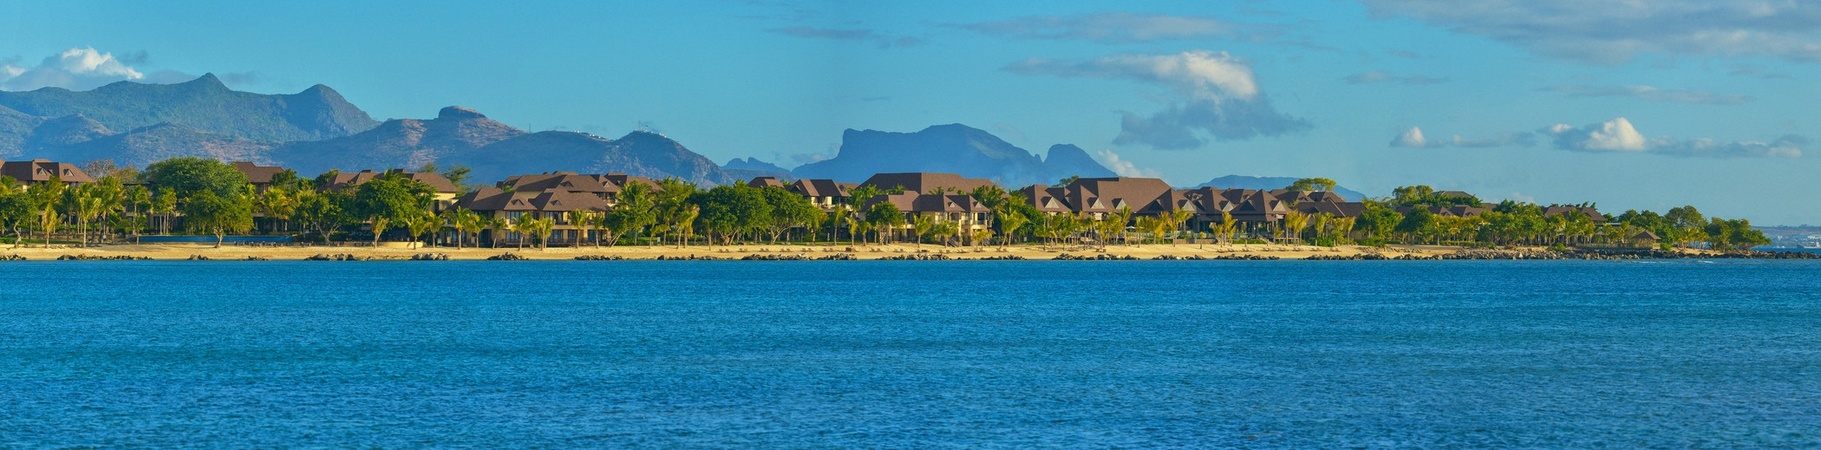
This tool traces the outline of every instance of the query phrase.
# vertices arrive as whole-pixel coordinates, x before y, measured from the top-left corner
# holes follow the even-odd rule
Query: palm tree
[[[1021,213],[1011,212],[1008,209],[1008,213],[1002,214],[994,213],[1000,226],[1001,238],[1001,243],[1009,245],[1017,230],[1030,222],[1029,218]]]
[[[518,250],[523,250],[524,246],[524,242],[536,228],[535,219],[533,215],[537,213],[532,212],[520,217],[519,219],[511,224],[511,230],[519,235],[517,241]]]
[[[565,219],[571,224],[580,229],[583,236],[591,235],[593,230],[597,227],[597,215],[594,211],[586,210],[573,210],[565,213]],[[598,234],[595,237],[595,243],[598,248],[599,245]],[[578,236],[576,246],[579,246],[580,236]]]
[[[1219,223],[1210,225],[1211,231],[1220,242],[1227,244],[1231,244],[1232,240],[1238,229],[1238,223],[1233,218],[1230,212],[1222,211],[1222,219]]]
[[[474,212],[464,208],[457,207],[444,211],[449,217],[449,222],[457,229],[461,236],[456,239],[458,249],[462,249],[462,244],[471,236],[478,238],[478,232],[487,226],[486,219]]]
[[[929,234],[936,224],[932,216],[923,214],[916,214],[911,225],[915,235],[916,246],[920,248],[924,237]]]
[[[1281,239],[1294,241],[1308,225],[1309,220],[1309,216],[1297,211],[1288,211],[1283,220],[1284,235],[1279,238]]]
[[[1171,231],[1178,231],[1194,216],[1193,212],[1187,210],[1177,209],[1173,209],[1168,214],[1166,220],[1167,220]]]
[[[413,245],[416,246],[425,235],[431,235],[430,240],[431,245],[434,246],[434,234],[444,226],[444,218],[430,214],[426,211],[415,215],[409,222],[407,226],[413,237]]]
[[[44,233],[44,247],[49,248],[51,237],[61,220],[58,211],[65,186],[58,177],[53,176],[50,180],[31,185],[27,189],[27,194],[30,198],[37,214],[37,224]]]
[[[494,216],[496,217],[485,218],[482,222],[484,228],[491,231],[490,240],[490,247],[497,248],[501,239],[500,234],[510,227],[510,223],[503,217]]]

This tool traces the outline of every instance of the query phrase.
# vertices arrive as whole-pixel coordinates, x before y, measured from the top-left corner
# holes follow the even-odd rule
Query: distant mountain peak
[[[485,115],[473,109],[460,106],[450,106],[441,109],[438,114],[438,119],[453,119],[457,120],[466,119],[483,119],[487,118]]]
[[[192,88],[199,88],[213,90],[220,90],[225,91],[230,90],[221,79],[212,73],[206,73],[188,82],[180,83],[179,85]]]
[[[1035,183],[1051,183],[1060,178],[1073,175],[1090,176],[1112,174],[1077,148],[1078,156],[1064,156],[1052,165],[1028,151],[1011,144],[986,131],[958,123],[929,126],[919,131],[911,133],[848,129],[844,132],[842,144],[833,158],[804,165],[792,170],[793,175],[802,178],[830,178],[843,181],[860,181],[875,173],[908,172],[946,172],[971,177],[988,178],[1005,185],[1018,186]]]

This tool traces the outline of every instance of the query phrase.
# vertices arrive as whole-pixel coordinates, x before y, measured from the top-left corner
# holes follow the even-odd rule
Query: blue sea
[[[1617,261],[741,262],[29,262],[0,264],[0,447],[254,448],[593,447],[979,448],[984,447],[1577,447],[1817,447],[1821,440],[1821,261]]]

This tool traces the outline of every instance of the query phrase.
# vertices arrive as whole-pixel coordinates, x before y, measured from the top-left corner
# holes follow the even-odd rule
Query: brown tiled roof
[[[73,164],[37,159],[28,161],[11,161],[0,163],[0,176],[10,176],[20,183],[27,184],[48,181],[54,177],[66,183],[92,183],[94,179]]]
[[[463,191],[446,178],[438,174],[413,172],[397,169],[393,169],[382,173],[369,170],[364,170],[354,173],[337,173],[328,188],[332,190],[341,190],[355,187],[382,176],[393,174],[401,174],[406,178],[424,183],[432,188],[435,193],[458,194]]]
[[[258,185],[269,184],[275,175],[287,169],[274,166],[260,166],[250,162],[240,161],[231,163],[231,166],[245,175],[250,183]]]
[[[793,192],[806,197],[849,197],[849,186],[827,179],[799,179],[787,188]]]
[[[910,211],[917,212],[984,212],[988,210],[968,195],[946,194],[944,195],[921,195],[916,197]]]
[[[758,188],[773,187],[783,188],[787,187],[784,183],[775,177],[764,176],[766,177],[755,177],[746,184],[750,187]]]
[[[504,211],[523,211],[562,212],[580,210],[606,211],[610,208],[603,199],[586,193],[554,189],[539,191],[519,191],[507,192],[501,189],[489,187],[465,194],[457,200],[457,205],[467,209],[479,212]]]
[[[1167,213],[1173,205],[1169,198],[1175,190],[1161,179],[1147,178],[1117,177],[1119,178],[1087,178],[1079,179],[1064,188],[1063,196],[1074,212],[1112,212],[1124,208],[1129,208],[1138,214],[1152,214]]]
[[[497,185],[502,188],[511,188],[518,191],[541,191],[551,189],[556,189],[574,192],[583,192],[597,195],[616,192],[620,190],[617,185],[610,188],[601,177],[582,175],[571,172],[552,172],[540,174],[516,175],[509,177]]]
[[[990,180],[984,179],[965,178],[957,174],[943,173],[915,172],[911,173],[884,173],[876,174],[861,184],[874,186],[881,189],[891,189],[895,187],[901,187],[908,192],[926,193],[935,188],[957,189],[963,192],[970,191],[976,187],[994,185]]]
[[[609,183],[623,190],[628,183],[636,182],[645,184],[654,189],[658,187],[658,183],[654,180],[646,177],[638,176],[633,176],[621,173],[611,173],[604,175],[599,175]]]

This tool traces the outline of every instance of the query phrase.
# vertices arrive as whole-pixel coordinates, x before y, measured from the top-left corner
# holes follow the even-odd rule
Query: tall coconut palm
[[[1301,213],[1297,211],[1290,211],[1285,214],[1283,221],[1283,229],[1284,235],[1280,238],[1294,242],[1308,225],[1310,217],[1306,214]]]
[[[44,247],[49,248],[52,235],[62,221],[59,211],[63,198],[64,183],[57,177],[53,176],[50,180],[31,185],[27,188],[27,192],[37,216],[37,225],[44,234]]]
[[[598,213],[588,210],[575,210],[566,212],[565,217],[570,224],[580,229],[583,236],[594,235],[595,244],[598,248],[599,244],[598,235],[592,232],[598,225]],[[578,236],[576,247],[579,246],[580,236]]]
[[[915,245],[920,248],[925,236],[929,235],[931,230],[936,226],[936,222],[932,216],[923,214],[915,215],[911,225],[912,230],[915,234]]]
[[[519,250],[523,250],[525,241],[537,227],[535,218],[532,213],[527,213],[519,218],[510,225],[512,231],[518,234],[517,245]]]
[[[491,248],[498,248],[501,239],[500,234],[510,228],[510,223],[503,217],[496,216],[487,218],[482,222],[485,228],[490,231],[490,244]]]

